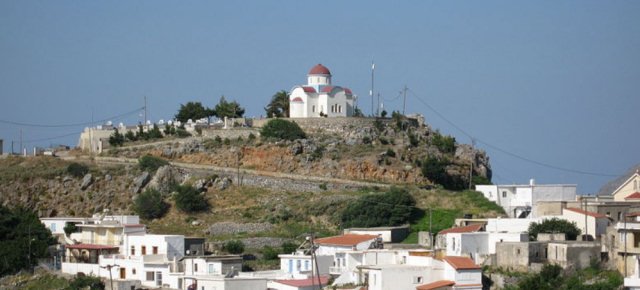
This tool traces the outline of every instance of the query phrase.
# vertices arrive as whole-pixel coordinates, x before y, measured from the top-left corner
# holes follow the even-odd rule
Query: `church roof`
[[[351,95],[352,95],[352,91],[348,88],[344,88],[346,94]]]
[[[303,102],[303,99],[300,97],[295,97],[295,98],[290,101],[292,102]]]
[[[316,92],[315,88],[308,86],[304,86],[302,87],[304,92],[311,93],[316,93]]]
[[[321,91],[323,92],[330,93],[333,89],[334,87],[329,85],[327,86],[322,87]]]
[[[309,75],[331,75],[329,69],[321,64],[318,64],[311,68],[310,72],[309,70]]]

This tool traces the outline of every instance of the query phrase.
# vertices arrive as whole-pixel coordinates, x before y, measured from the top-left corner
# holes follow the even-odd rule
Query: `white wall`
[[[608,224],[608,219],[604,218],[598,219],[592,216],[586,215],[587,223],[587,227],[585,227],[585,215],[577,212],[564,209],[562,217],[563,218],[571,222],[575,222],[577,226],[582,232],[582,235],[586,233],[596,238],[597,238],[601,235],[606,234],[606,228]],[[587,230],[587,232],[584,231]]]

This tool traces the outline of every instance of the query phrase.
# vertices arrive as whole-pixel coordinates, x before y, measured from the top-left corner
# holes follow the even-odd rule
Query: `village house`
[[[613,191],[611,195],[612,195],[615,201],[640,201],[640,171],[636,169],[636,172],[631,176],[617,188]]]
[[[607,227],[609,226],[610,222],[609,218],[603,214],[592,212],[577,208],[563,208],[562,214],[561,218],[570,222],[575,223],[577,227],[581,230],[582,235],[586,237],[589,240],[600,240],[606,233]]]
[[[475,189],[481,192],[489,200],[494,202],[502,207],[510,218],[535,218],[537,211],[537,203],[543,201],[576,201],[576,191],[577,185],[573,184],[560,184],[542,185],[536,184],[534,179],[531,179],[529,184],[523,185],[476,185]]]

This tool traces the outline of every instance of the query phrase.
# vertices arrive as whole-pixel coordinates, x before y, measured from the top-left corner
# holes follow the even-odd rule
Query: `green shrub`
[[[396,157],[396,154],[394,150],[393,152],[393,150],[389,148],[388,150],[387,148],[386,154],[385,152],[386,156],[392,157]]]
[[[231,139],[225,138],[223,142],[225,146],[226,145],[230,145],[231,141],[229,140]]]
[[[292,140],[302,139],[306,138],[306,134],[296,123],[280,119],[272,119],[263,126],[261,130],[261,136],[265,138],[273,138],[294,141]]]
[[[84,176],[89,172],[89,168],[85,165],[79,163],[73,162],[68,165],[66,170],[68,174],[78,178],[82,178]]]
[[[249,140],[251,141],[256,139],[256,136],[252,133],[251,132],[248,136],[248,140]]]
[[[364,136],[362,139],[362,143],[365,144],[370,144],[372,141],[370,137],[368,136]]]
[[[581,234],[581,230],[577,227],[575,222],[570,222],[566,220],[562,219],[554,218],[546,219],[540,223],[535,222],[531,223],[528,229],[528,232],[531,240],[537,240],[537,235],[540,233],[566,233],[566,240],[576,240],[577,236]]]
[[[278,255],[280,254],[277,250],[272,247],[268,246],[266,246],[262,249],[263,259],[266,260],[273,260],[278,259]]]
[[[366,227],[389,226],[395,226],[405,224],[409,222],[415,210],[415,199],[409,194],[407,190],[394,187],[387,192],[383,193],[376,193],[363,196],[356,200],[349,203],[341,215],[342,227]]]
[[[75,223],[69,222],[67,222],[64,227],[63,229],[66,235],[68,236],[73,233],[78,232],[78,228]]]
[[[187,213],[197,212],[206,210],[209,208],[209,204],[203,195],[191,186],[187,185],[177,185],[173,188],[176,192],[176,195],[174,196],[175,202],[176,207],[180,210]]]
[[[233,240],[226,242],[223,247],[223,249],[227,252],[231,254],[240,254],[244,252],[245,246],[241,241],[237,240]]]
[[[423,176],[427,178],[433,182],[441,185],[445,188],[451,190],[458,190],[465,189],[467,185],[464,181],[459,175],[451,175],[446,171],[446,167],[449,163],[449,161],[445,159],[440,159],[433,157],[427,157],[421,165],[422,172]]]
[[[376,119],[373,123],[373,125],[377,132],[379,133],[383,131],[385,126],[379,119]]]
[[[413,147],[417,147],[419,144],[419,140],[413,133],[409,133],[408,136],[410,145]]]
[[[139,166],[142,170],[146,170],[151,172],[155,172],[158,168],[169,164],[169,162],[161,158],[149,155],[141,156],[138,160]]]
[[[64,290],[68,290],[87,289],[94,290],[105,290],[105,285],[99,277],[93,276],[82,275],[78,274],[74,279],[70,281],[69,287]]]
[[[184,129],[183,128],[179,128],[175,130],[175,135],[180,138],[190,137],[192,135]]]
[[[444,136],[440,134],[440,133],[436,131],[433,135],[431,141],[432,144],[437,147],[440,151],[444,153],[449,154],[455,153],[456,141],[454,137],[450,136]]]
[[[288,254],[292,253],[296,251],[298,247],[298,245],[291,242],[286,242],[281,245],[282,251],[282,253]]]
[[[323,183],[319,185],[319,188],[326,191],[328,188],[326,183]]]
[[[160,218],[165,215],[169,208],[169,204],[164,201],[162,195],[159,191],[152,189],[147,189],[137,197],[134,201],[134,211],[141,217],[145,219],[151,219]]]

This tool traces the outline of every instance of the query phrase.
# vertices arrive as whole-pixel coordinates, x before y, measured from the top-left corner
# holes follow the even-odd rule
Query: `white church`
[[[307,85],[303,85],[295,86],[291,91],[289,99],[290,101],[290,111],[289,117],[294,118],[323,117],[321,116],[334,117],[346,117],[354,115],[354,103],[356,98],[348,87],[333,86],[331,82],[331,74],[328,68],[321,64],[317,64],[309,71],[307,79]]]

